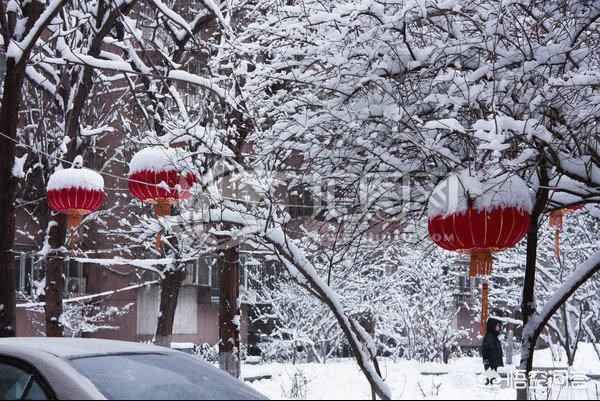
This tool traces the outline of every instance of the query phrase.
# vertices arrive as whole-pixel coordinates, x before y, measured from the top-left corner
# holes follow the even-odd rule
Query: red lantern
[[[129,176],[129,180],[128,187],[133,196],[145,203],[151,203],[156,205],[156,212],[158,216],[163,216],[170,215],[171,205],[179,201],[189,199],[191,195],[190,190],[191,186],[196,182],[195,176],[190,173],[185,173],[176,170],[164,171],[158,171],[144,170],[133,173]]]
[[[131,161],[128,187],[133,196],[145,203],[155,204],[155,212],[157,217],[167,216],[171,215],[172,204],[191,198],[190,188],[197,182],[196,176],[186,167],[191,160],[191,156],[187,153],[180,149],[157,147],[149,147],[135,154]],[[160,233],[157,242],[157,248],[160,243]]]
[[[527,233],[530,223],[531,201],[527,187],[523,181],[514,177],[509,178],[505,177],[487,180],[483,183],[470,177],[452,176],[440,185],[448,187],[440,207],[430,200],[428,230],[431,238],[437,245],[446,250],[470,254],[469,276],[488,276],[492,274],[492,255],[516,245]],[[481,333],[485,333],[487,318],[487,301],[488,283],[484,280],[482,288],[482,302]]]
[[[472,208],[464,212],[447,216],[438,216],[429,220],[429,233],[434,242],[443,249],[470,254],[471,259],[469,273],[471,277],[492,275],[492,254],[515,246],[525,235],[529,229],[530,219],[530,213],[515,207],[496,208],[489,211],[485,210],[476,210]]]
[[[56,171],[50,178],[47,187],[47,200],[50,208],[54,211],[68,216],[68,225],[70,232],[70,240],[72,252],[74,252],[74,232],[80,226],[82,217],[93,212],[97,211],[101,208],[105,198],[104,187],[104,181],[101,175],[94,171],[88,169],[82,168],[83,160],[79,155],[75,160],[72,168]]]

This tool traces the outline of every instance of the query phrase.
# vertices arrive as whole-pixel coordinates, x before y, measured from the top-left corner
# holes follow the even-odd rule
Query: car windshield
[[[135,400],[139,399],[150,400],[198,400],[203,399],[226,400],[256,400],[265,398],[247,386],[199,359],[182,354],[133,354],[131,355],[112,355],[75,358],[69,361],[75,369],[94,384],[101,393],[109,399]]]

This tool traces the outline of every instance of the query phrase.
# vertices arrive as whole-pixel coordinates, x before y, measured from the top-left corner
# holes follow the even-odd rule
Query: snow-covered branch
[[[592,256],[570,276],[546,303],[543,308],[539,313],[532,316],[527,324],[523,329],[524,346],[522,353],[522,363],[525,363],[529,358],[533,358],[533,351],[536,342],[548,322],[564,303],[576,292],[578,288],[589,280],[600,271],[600,252]]]

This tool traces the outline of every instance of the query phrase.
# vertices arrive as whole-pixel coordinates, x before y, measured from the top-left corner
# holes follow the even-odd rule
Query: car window
[[[26,400],[49,400],[49,399],[41,386],[38,381],[34,381],[26,395],[21,399]]]
[[[101,393],[109,399],[130,400],[138,399],[153,400],[196,400],[203,399],[226,400],[256,400],[265,398],[246,385],[197,358],[191,357],[184,354],[145,354],[97,356],[71,359],[70,362],[76,370],[93,383]]]
[[[49,400],[50,398],[44,390],[40,380],[35,374],[32,369],[28,369],[24,364],[18,363],[11,363],[0,361],[0,400]]]

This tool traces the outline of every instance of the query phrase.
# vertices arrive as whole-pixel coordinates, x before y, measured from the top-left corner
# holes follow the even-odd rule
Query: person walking
[[[504,367],[502,346],[498,336],[500,335],[502,328],[502,322],[493,318],[487,320],[486,334],[483,340],[481,350],[485,371],[489,369],[496,371],[500,367]]]

